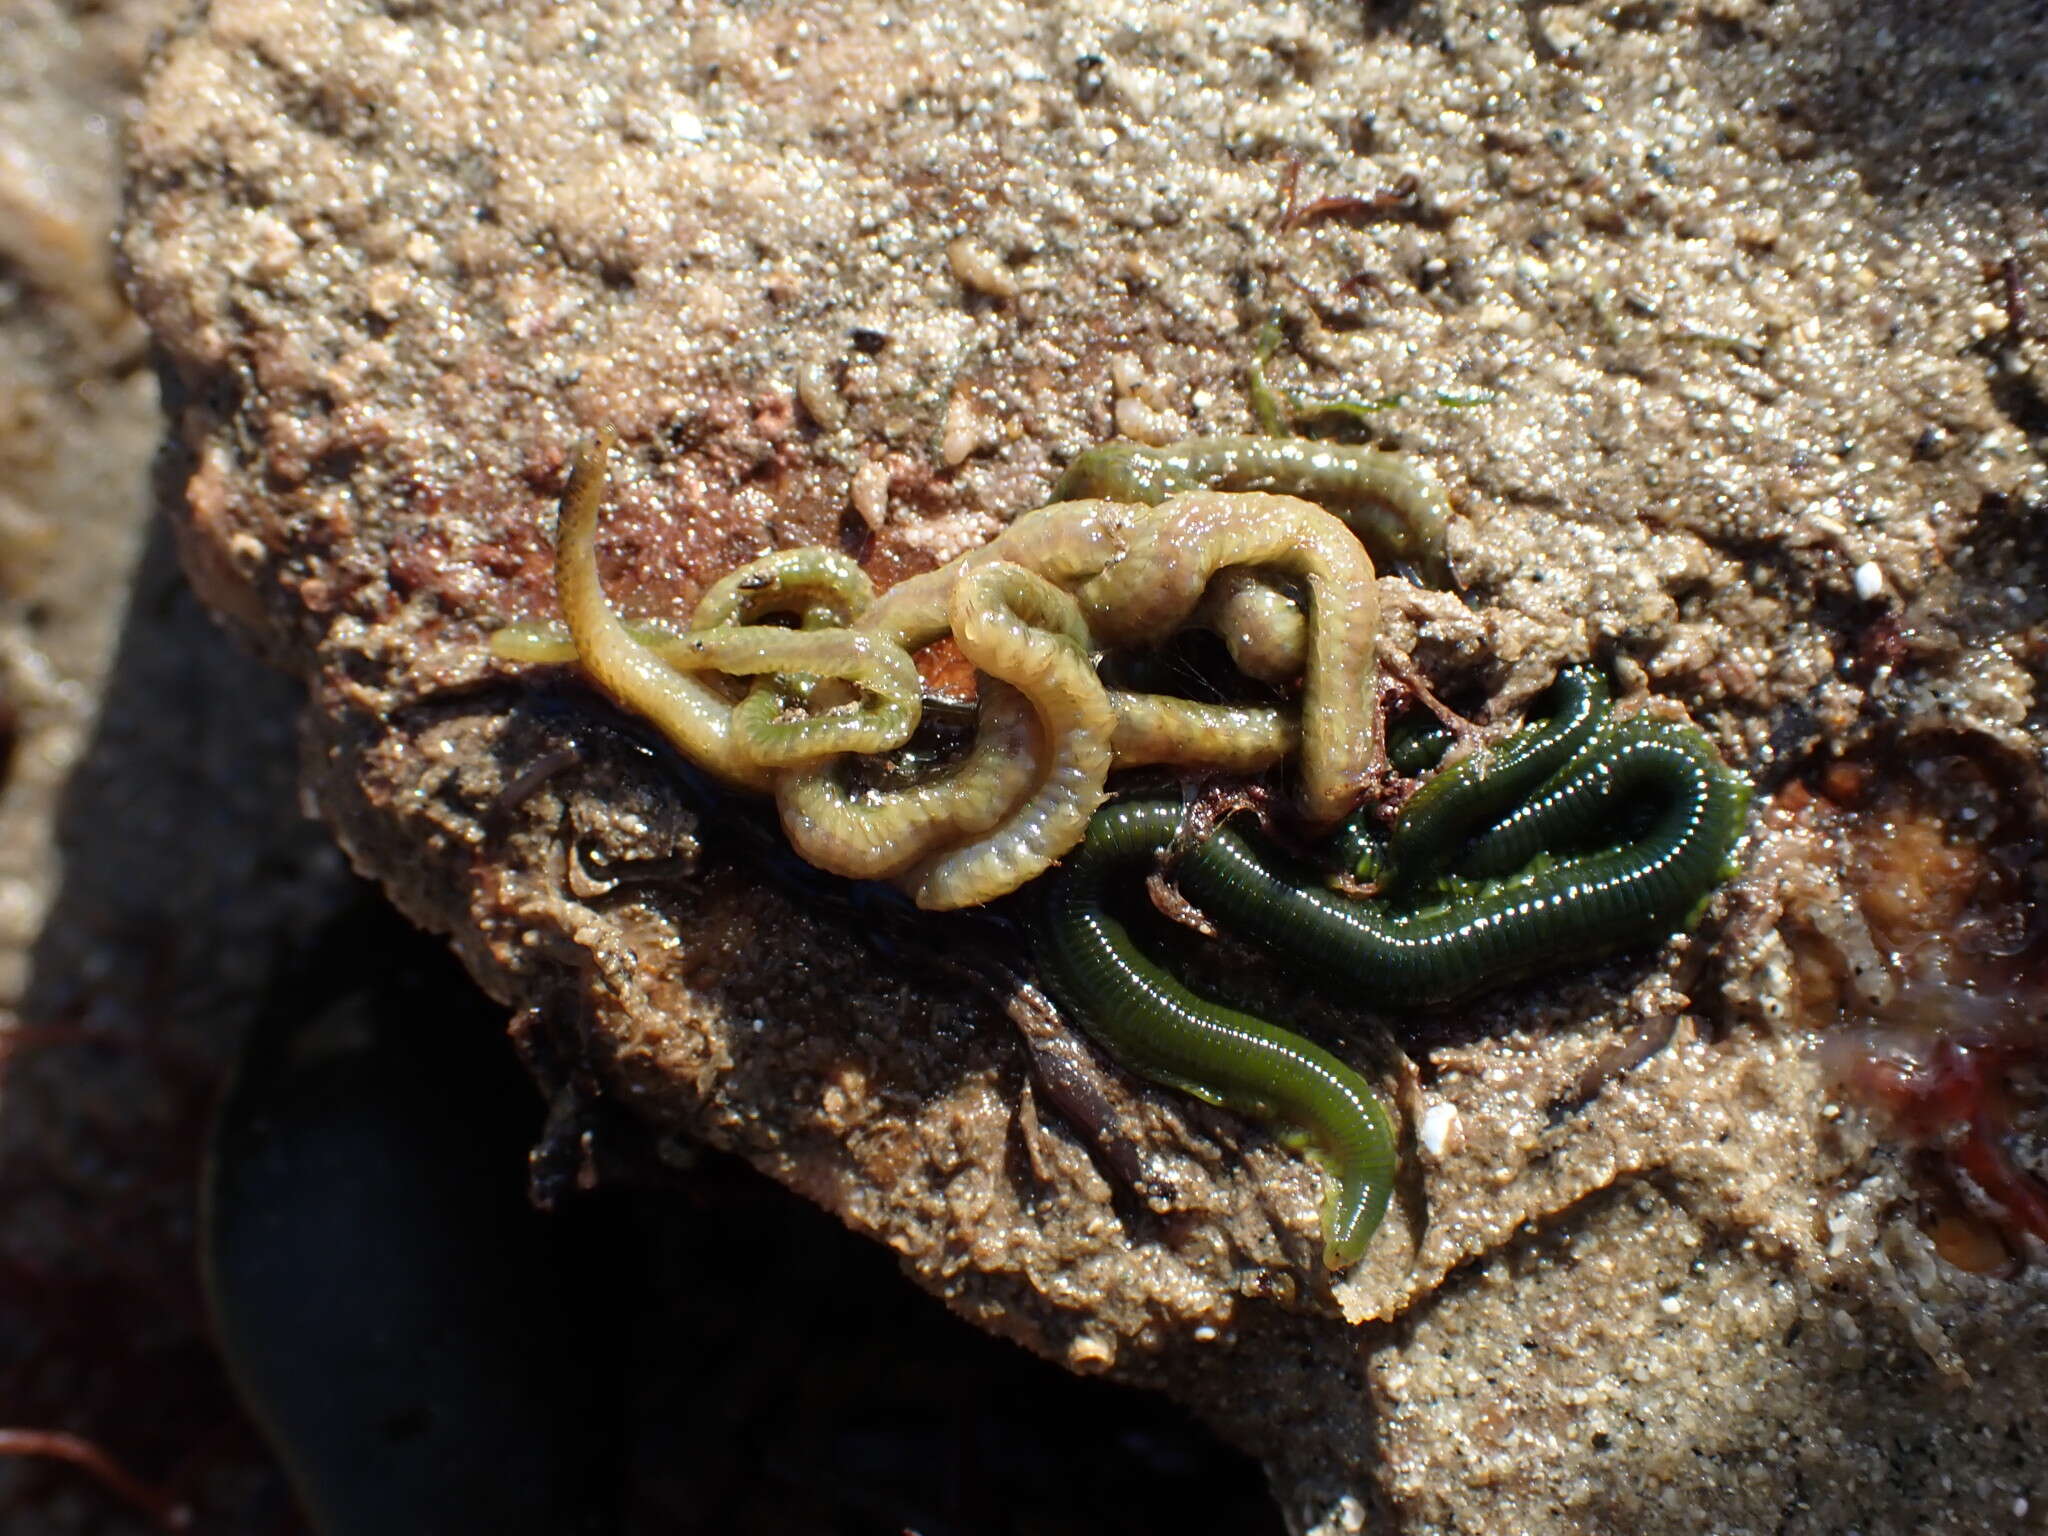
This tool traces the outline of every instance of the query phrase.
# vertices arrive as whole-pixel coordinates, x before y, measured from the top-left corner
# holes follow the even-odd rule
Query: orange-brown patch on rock
[[[1779,824],[1820,836],[1841,851],[1840,879],[1853,911],[1827,916],[1819,903],[1788,902],[1785,933],[1793,949],[1798,1004],[1810,1022],[1827,1025],[1822,1057],[1844,1092],[1873,1111],[1896,1137],[1920,1150],[1928,1228],[1945,1260],[1974,1273],[2000,1272],[2012,1261],[2010,1239],[2024,1232],[2048,1244],[2048,1182],[2020,1155],[2016,1130],[2039,1122],[2048,1108],[2048,941],[2039,918],[2039,830],[2014,824],[2008,808],[2018,803],[1994,768],[1970,753],[1943,752],[1926,755],[1905,775],[1883,775],[1864,765],[1830,765],[1813,786],[1787,786],[1770,812]]]
[[[950,636],[945,636],[920,650],[914,659],[926,691],[965,701],[972,701],[978,694],[974,668]]]

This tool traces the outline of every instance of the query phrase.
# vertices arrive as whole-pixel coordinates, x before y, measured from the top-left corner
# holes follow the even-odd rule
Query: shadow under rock
[[[35,951],[22,1026],[5,1044],[0,1164],[0,1403],[11,1422],[83,1435],[195,1515],[196,1528],[262,1533],[303,1529],[290,1494],[235,1401],[211,1336],[197,1275],[198,1185],[213,1108],[252,1028],[319,1016],[327,993],[373,988],[398,1034],[433,1035],[463,1092],[438,1099],[442,1118],[471,1130],[510,1119],[501,1172],[516,1191],[542,1106],[517,1070],[497,1016],[435,941],[412,934],[346,873],[322,831],[299,817],[295,786],[295,688],[242,655],[198,607],[158,526],[141,560],[92,743],[68,784],[56,828],[66,873]],[[694,1531],[945,1536],[1188,1528],[1267,1536],[1280,1528],[1259,1472],[1157,1397],[1070,1376],[960,1323],[902,1279],[891,1256],[733,1160],[707,1155],[663,1188],[608,1190],[531,1221],[526,1239],[585,1304],[546,1309],[567,1350],[598,1361],[605,1484],[584,1506],[585,1529],[682,1536]],[[83,1529],[116,1534],[162,1529],[67,1465],[0,1458],[0,1526],[37,1530],[57,1507],[90,1511]],[[495,1253],[433,1252],[426,1283],[504,1284]]]
[[[20,1027],[0,1038],[0,1400],[9,1422],[85,1435],[149,1483],[162,1484],[223,1530],[290,1529],[289,1502],[234,1404],[208,1338],[193,1257],[196,1175],[210,1108],[229,1061],[283,954],[356,889],[324,834],[299,814],[295,785],[296,689],[235,649],[183,583],[164,524],[154,525],[131,580],[120,636],[89,741],[64,790],[53,833],[63,876],[32,951]],[[55,1507],[102,1507],[80,1491],[81,1473],[48,1463],[0,1460],[0,1526],[28,1530]],[[107,1494],[102,1531],[148,1529]]]

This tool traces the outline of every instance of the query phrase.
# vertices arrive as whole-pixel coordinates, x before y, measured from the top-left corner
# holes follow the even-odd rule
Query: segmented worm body
[[[710,678],[671,665],[627,627],[605,597],[597,565],[595,532],[605,484],[607,455],[615,443],[609,429],[602,429],[595,443],[579,451],[561,501],[556,569],[557,594],[580,666],[593,683],[625,708],[644,717],[693,762],[727,783],[764,793],[773,787],[774,772],[754,762],[736,743],[731,726],[731,700]]]
[[[1609,723],[1528,799],[1473,839],[1457,860],[1457,872],[1468,877],[1499,876],[1519,868],[1546,851],[1608,845],[1633,810],[1646,818],[1631,845],[1638,853],[1630,875],[1633,912],[1638,923],[1689,922],[1700,899],[1734,873],[1730,858],[1750,796],[1748,781],[1725,766],[1696,726],[1640,713]],[[1591,857],[1611,857],[1612,849]]]
[[[1112,805],[1093,818],[1083,843],[1047,881],[1033,927],[1035,956],[1051,993],[1128,1071],[1256,1118],[1307,1149],[1327,1175],[1322,1220],[1325,1265],[1345,1269],[1361,1255],[1389,1202],[1395,1165],[1393,1124],[1386,1107],[1361,1076],[1334,1055],[1288,1030],[1193,993],[1142,952],[1107,900],[1106,884],[1116,876],[1139,873],[1165,850],[1179,827],[1181,808],[1172,802],[1128,801]]]
[[[1129,548],[1079,588],[1079,599],[1098,638],[1111,645],[1154,640],[1182,626],[1196,610],[1216,573],[1225,569],[1256,566],[1296,577],[1307,587],[1309,637],[1300,722],[1301,802],[1309,821],[1332,827],[1356,805],[1368,782],[1377,735],[1375,690],[1378,599],[1371,559],[1345,528],[1319,509],[1291,497],[1197,492],[1168,498],[1153,518],[1133,525]]]
[[[934,570],[904,579],[884,592],[858,620],[861,628],[886,635],[908,650],[916,650],[944,636],[951,625],[953,589],[974,566],[998,560],[1021,567],[1065,589],[1099,572],[1126,549],[1132,524],[1143,513],[1129,505],[1107,500],[1059,501],[1023,514],[987,543]]]
[[[1218,635],[1235,665],[1248,676],[1269,683],[1285,683],[1301,675],[1308,648],[1308,624],[1297,596],[1279,586],[1268,572],[1250,568],[1234,567],[1217,572],[1193,617],[1194,623]]]
[[[1387,451],[1300,438],[1256,436],[1196,438],[1158,448],[1121,442],[1088,449],[1073,460],[1055,488],[1055,499],[1097,497],[1151,504],[1190,490],[1282,493],[1314,502],[1341,517],[1378,558],[1390,564],[1407,562],[1439,585],[1445,575],[1445,539],[1450,505],[1442,486],[1423,464]]]
[[[1498,819],[1509,807],[1567,763],[1604,724],[1610,708],[1606,681],[1595,668],[1580,666],[1563,671],[1548,691],[1549,714],[1543,721],[1522,728],[1496,750],[1481,749],[1439,769],[1407,801],[1389,835],[1389,856],[1401,869],[1418,873],[1428,870],[1478,826]],[[1534,846],[1522,858],[1500,866],[1501,871],[1526,861]]]
[[[1747,783],[1720,761],[1697,728],[1641,715],[1610,723],[1527,804],[1545,809],[1514,824],[1530,862],[1506,879],[1452,881],[1455,897],[1409,908],[1384,897],[1350,898],[1329,890],[1320,869],[1290,858],[1235,828],[1222,828],[1186,853],[1174,869],[1180,890],[1220,925],[1283,958],[1344,996],[1390,1008],[1439,1003],[1542,972],[1585,962],[1665,936],[1695,920],[1705,899],[1728,875],[1749,799]],[[1644,818],[1635,834],[1588,848],[1598,828],[1607,836],[1628,825],[1620,813],[1632,801]],[[1177,803],[1150,800],[1150,816],[1179,817]],[[1480,781],[1468,779],[1461,793],[1476,793]]]
[[[1273,767],[1299,750],[1300,726],[1293,712],[1269,706],[1204,703],[1160,694],[1111,690],[1108,697],[1116,720],[1111,744],[1118,768],[1159,764],[1251,775]]]
[[[793,848],[834,874],[899,880],[928,908],[981,904],[1028,881],[1080,839],[1113,767],[1155,765],[1244,774],[1298,761],[1303,809],[1314,823],[1332,825],[1358,801],[1373,772],[1377,596],[1370,559],[1338,519],[1298,499],[1269,495],[1177,494],[1151,506],[1097,499],[1058,503],[1024,515],[985,546],[877,596],[857,564],[825,548],[770,552],[713,584],[681,627],[622,618],[597,577],[596,528],[610,434],[579,450],[560,509],[555,583],[565,626],[514,624],[493,635],[494,652],[510,661],[575,661],[599,688],[652,723],[688,758],[733,786],[774,795]],[[1211,623],[1260,679],[1301,682],[1301,706],[1225,704],[1102,686],[1095,655],[1106,647],[1155,645],[1194,623]],[[916,733],[924,706],[913,653],[949,634],[976,669],[990,707],[964,756],[861,786],[849,760],[894,753]]]
[[[982,687],[975,734],[963,755],[913,773],[910,783],[876,788],[849,782],[849,759],[838,755],[787,772],[776,785],[777,807],[785,834],[798,854],[816,867],[850,879],[895,879],[935,851],[989,834],[1041,779],[1047,755],[1046,736],[1028,700],[1014,688],[991,678]]]
[[[1103,799],[1116,721],[1088,650],[1088,632],[1074,599],[1048,580],[1008,561],[975,564],[957,583],[952,598],[952,628],[957,645],[982,673],[1016,687],[1037,711],[1049,749],[1030,794],[989,835],[931,855],[914,873],[910,882],[918,905],[939,910],[978,905],[1027,883],[1078,842]]]
[[[1391,839],[1364,832],[1366,813],[1346,824],[1332,844],[1353,875],[1435,895],[1429,905],[1405,906],[1385,896],[1349,897],[1328,889],[1322,869],[1288,858],[1228,825],[1193,845],[1172,868],[1179,890],[1223,928],[1266,949],[1343,1000],[1386,1008],[1438,1003],[1663,937],[1693,922],[1730,867],[1748,801],[1747,782],[1726,767],[1697,728],[1647,716],[1612,719],[1602,679],[1583,670],[1560,679],[1551,711],[1486,758],[1469,757],[1438,771],[1420,834],[1397,818]],[[1174,844],[1187,814],[1177,798],[1121,800],[1097,814],[1081,851],[1051,880],[1034,929],[1035,955],[1053,993],[1129,1071],[1269,1122],[1302,1128],[1330,1180],[1324,1215],[1327,1264],[1339,1268],[1355,1259],[1384,1212],[1393,1164],[1384,1111],[1343,1063],[1288,1030],[1194,995],[1145,956],[1105,902],[1104,882],[1157,864]],[[1401,866],[1394,849],[1431,859],[1427,866]],[[1477,865],[1517,872],[1489,880],[1469,873]]]

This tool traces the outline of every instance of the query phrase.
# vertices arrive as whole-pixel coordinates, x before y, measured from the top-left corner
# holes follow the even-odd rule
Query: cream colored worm
[[[1151,509],[1112,501],[1088,500],[1056,503],[1022,514],[989,542],[936,569],[901,581],[881,594],[856,623],[859,628],[885,634],[912,652],[947,633],[951,626],[954,588],[969,569],[995,560],[1017,565],[1063,588],[1098,573],[1128,547],[1132,525],[1155,516]]]
[[[1356,800],[1372,764],[1375,592],[1371,562],[1338,519],[1290,496],[1202,493],[1173,496],[1155,508],[1093,500],[1058,503],[1020,517],[986,546],[876,597],[855,563],[823,548],[774,552],[714,583],[694,610],[688,630],[620,619],[598,581],[594,539],[612,434],[580,447],[561,503],[556,579],[567,635],[548,625],[509,625],[491,638],[498,656],[532,662],[577,661],[600,689],[652,722],[683,754],[731,785],[774,794],[791,845],[814,865],[854,878],[895,878],[931,909],[981,904],[1028,881],[1079,842],[1112,767],[1157,764],[1232,772],[1262,771],[1300,750],[1304,809],[1319,824],[1338,820]],[[1273,682],[1303,676],[1303,709],[1206,704],[1171,696],[1104,690],[1090,654],[1099,646],[1158,641],[1191,621],[1217,629],[1245,671]],[[913,651],[950,632],[980,676],[980,723],[966,754],[905,788],[848,787],[849,758],[889,751],[909,740],[922,709]],[[1305,605],[1275,581],[1287,577],[1305,591]],[[733,693],[741,677],[758,679],[737,705]],[[801,630],[759,621],[795,617]]]
[[[623,707],[645,718],[694,763],[732,785],[761,793],[772,789],[775,775],[738,748],[731,729],[732,701],[707,679],[669,664],[656,650],[636,637],[611,606],[603,590],[596,559],[595,531],[606,478],[606,463],[617,439],[609,427],[601,427],[594,441],[580,445],[561,501],[557,535],[556,582],[559,605],[570,632],[579,665],[593,683]]]
[[[954,586],[951,609],[952,632],[961,652],[984,673],[1020,690],[1036,710],[1048,747],[1044,768],[1031,793],[984,837],[933,856],[908,874],[906,882],[920,908],[942,910],[982,904],[1035,878],[1082,838],[1090,818],[1103,802],[1116,721],[1090,655],[1090,637],[1074,599],[1044,577],[1005,559],[970,564]]]
[[[1158,510],[1115,501],[1080,500],[1055,503],[1023,514],[987,544],[938,569],[912,577],[883,593],[858,622],[914,650],[949,631],[952,593],[965,572],[982,562],[1001,559],[1024,567],[1063,587],[1094,577],[1126,551],[1140,528],[1157,520]],[[1111,740],[1115,767],[1167,764],[1249,773],[1273,766],[1294,751],[1299,726],[1279,710],[1205,705],[1164,695],[1117,691],[1109,694],[1118,723]],[[1235,568],[1218,572],[1194,620],[1218,632],[1239,668],[1262,681],[1283,682],[1302,675],[1309,626],[1298,604],[1260,572]]]
[[[1236,666],[1250,677],[1269,683],[1286,683],[1302,675],[1307,649],[1307,618],[1294,598],[1275,584],[1269,575],[1251,568],[1235,567],[1216,572],[1191,622],[1218,635]]]
[[[1300,724],[1291,712],[1270,706],[1211,704],[1164,695],[1111,690],[1109,700],[1116,722],[1111,741],[1115,768],[1166,765],[1228,773],[1257,773],[1281,763],[1299,747]]]
[[[705,591],[692,614],[689,626],[692,631],[752,624],[775,615],[797,616],[807,630],[850,625],[874,600],[872,581],[854,560],[836,551],[816,546],[771,551],[728,574]]]
[[[981,687],[976,735],[964,755],[910,787],[883,790],[849,787],[845,782],[846,759],[836,756],[785,772],[776,789],[777,810],[792,848],[812,865],[851,879],[892,879],[937,850],[989,832],[1022,801],[1042,777],[1048,749],[1037,715],[1022,693],[990,679]]]
[[[595,528],[610,441],[608,434],[580,450],[562,501],[556,583],[570,634],[559,641],[542,626],[510,626],[492,637],[497,655],[531,661],[579,660],[602,689],[655,724],[690,759],[740,787],[765,791],[774,786],[765,771],[844,751],[885,752],[907,741],[918,723],[922,687],[913,660],[898,646],[841,628],[784,629],[745,621],[779,612],[798,611],[809,625],[842,624],[867,605],[873,590],[864,572],[842,554],[818,549],[773,552],[716,582],[700,601],[687,634],[653,624],[627,625],[615,615],[596,575]],[[703,673],[770,678],[830,678],[858,689],[859,702],[792,718],[780,690],[764,681],[737,705]]]
[[[764,618],[781,615],[799,617],[803,628],[812,630],[847,625],[871,604],[874,590],[866,573],[847,556],[821,547],[771,551],[721,578],[701,596],[688,625],[690,631],[755,624]],[[502,659],[538,664],[566,664],[578,661],[575,641],[565,625],[549,622],[505,625],[491,635],[492,651]],[[626,630],[635,640],[672,661],[683,657],[688,635],[661,621],[626,621]]]
[[[1195,492],[1172,496],[1160,504],[1156,518],[1135,525],[1127,551],[1079,588],[1080,603],[1098,641],[1110,645],[1155,640],[1181,625],[1194,613],[1216,572],[1240,565],[1270,569],[1303,580],[1308,592],[1308,638],[1301,712],[1301,799],[1303,812],[1315,826],[1331,827],[1352,810],[1368,785],[1375,756],[1377,593],[1371,561],[1350,531],[1332,515],[1296,498],[1258,493]]]
[[[756,683],[734,711],[732,725],[745,751],[765,766],[789,766],[837,751],[882,752],[906,742],[921,717],[921,682],[907,653],[869,638],[839,634],[802,643],[767,640],[753,659],[758,663],[781,658],[781,665],[720,666],[720,670],[758,676]],[[701,597],[688,623],[692,635],[747,627],[773,616],[796,617],[807,632],[843,630],[873,602],[873,583],[855,561],[836,551],[814,546],[768,552],[715,582]],[[665,660],[688,669],[694,658],[662,645]],[[861,698],[851,714],[849,688]],[[797,718],[780,718],[794,709]]]
[[[764,626],[741,626],[690,634],[677,653],[664,653],[673,665],[687,664],[735,676],[824,678],[851,685],[860,694],[857,703],[825,707],[822,689],[806,706],[789,704],[773,684],[759,684],[730,711],[729,735],[736,751],[763,767],[792,767],[840,752],[884,752],[905,744],[915,730],[921,713],[921,680],[910,654],[876,636],[843,629],[800,631]]]

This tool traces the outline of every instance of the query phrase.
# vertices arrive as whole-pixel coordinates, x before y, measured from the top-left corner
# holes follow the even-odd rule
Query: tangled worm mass
[[[1325,1170],[1324,1262],[1335,1270],[1356,1261],[1388,1208],[1395,1161],[1392,1116],[1356,1070],[1299,1034],[1191,991],[1133,933],[1155,915],[1131,898],[1168,860],[1180,893],[1222,927],[1348,1001],[1427,1006],[1656,939],[1691,924],[1729,871],[1749,792],[1695,727],[1612,705],[1603,677],[1584,667],[1561,675],[1542,714],[1502,743],[1437,766],[1449,733],[1409,733],[1391,747],[1398,772],[1434,770],[1388,823],[1367,800],[1389,771],[1377,704],[1375,554],[1423,576],[1443,571],[1444,495],[1431,477],[1393,454],[1284,439],[1208,438],[1158,450],[1116,444],[1077,457],[1050,505],[1023,515],[985,546],[877,595],[856,563],[825,548],[774,551],[711,586],[683,625],[622,618],[599,582],[595,537],[612,440],[606,432],[578,451],[557,522],[557,589],[563,624],[513,624],[491,637],[501,659],[572,664],[709,774],[773,799],[792,848],[815,866],[847,878],[894,881],[927,910],[980,906],[1058,868],[1031,909],[1034,958],[1053,998],[1128,1070],[1259,1119]],[[1114,770],[1157,766],[1245,776],[1292,765],[1297,823],[1320,842],[1318,856],[1287,853],[1228,823],[1182,849],[1185,813],[1179,799],[1108,799]],[[1190,628],[1214,634],[1239,671],[1290,702],[1228,703],[1110,685],[1116,656],[1153,649]],[[976,671],[976,703],[965,745],[934,753],[918,734],[927,708],[914,655],[947,636]]]
[[[492,636],[496,655],[520,662],[574,662],[600,690],[650,722],[692,762],[735,787],[773,796],[791,846],[819,868],[853,878],[895,880],[930,910],[980,905],[1025,885],[1079,843],[1115,769],[1149,765],[1243,774],[1294,764],[1306,823],[1334,828],[1368,791],[1375,765],[1377,594],[1372,558],[1348,522],[1303,499],[1264,491],[1146,490],[1149,501],[1078,495],[1024,515],[983,547],[876,596],[856,564],[827,549],[777,551],[748,564],[710,588],[683,626],[621,618],[597,576],[596,535],[611,440],[603,434],[580,449],[559,509],[556,582],[564,625],[511,625]],[[1105,685],[1099,655],[1157,645],[1188,627],[1213,630],[1254,678],[1299,681],[1299,702],[1231,704]],[[860,760],[898,752],[915,735],[924,711],[914,653],[948,635],[976,670],[980,721],[960,755],[880,784],[862,779]],[[1416,471],[1407,484],[1371,450],[1322,449],[1292,467],[1318,487],[1336,483],[1343,454],[1373,455],[1374,537],[1398,523],[1405,550],[1440,546],[1441,490]],[[1257,466],[1265,483],[1288,484],[1286,454],[1211,446],[1195,468]],[[1080,460],[1068,481],[1130,482],[1135,462],[1127,452],[1098,474]],[[1193,475],[1175,466],[1175,488]]]

